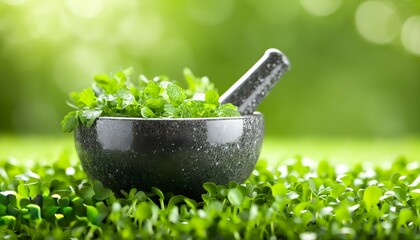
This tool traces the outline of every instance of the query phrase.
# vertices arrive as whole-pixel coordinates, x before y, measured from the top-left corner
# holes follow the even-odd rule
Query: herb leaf
[[[91,127],[94,122],[94,120],[100,116],[102,112],[102,110],[94,109],[88,109],[80,112],[79,117],[80,120],[83,125],[87,127]]]
[[[91,108],[95,106],[97,102],[97,100],[94,92],[91,88],[87,88],[81,92],[79,96],[78,103],[84,106]]]
[[[156,116],[154,112],[149,108],[147,107],[143,107],[141,110],[141,115],[145,118],[152,118]]]
[[[78,125],[79,122],[78,119],[77,111],[72,111],[68,113],[61,122],[62,127],[62,131],[68,133],[72,132]]]
[[[208,90],[205,95],[205,101],[209,104],[215,105],[216,107],[219,106],[219,94],[213,89],[209,90]]]
[[[167,94],[170,100],[176,104],[176,105],[180,105],[186,98],[185,94],[182,88],[178,86],[175,84],[169,84],[166,89]]]
[[[214,85],[206,76],[199,78],[201,77],[196,77],[189,68],[185,68],[183,72],[184,73],[184,77],[188,85],[188,89],[185,91],[188,97],[191,98],[194,94],[199,93],[206,93],[208,90],[215,89]]]

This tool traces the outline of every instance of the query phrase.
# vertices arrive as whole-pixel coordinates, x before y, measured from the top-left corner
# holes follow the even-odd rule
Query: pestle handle
[[[279,50],[272,48],[267,50],[264,54],[244,75],[221,96],[219,101],[221,104],[230,103],[238,107],[239,112],[243,115],[247,115],[252,114],[283,75],[291,67],[288,58]]]

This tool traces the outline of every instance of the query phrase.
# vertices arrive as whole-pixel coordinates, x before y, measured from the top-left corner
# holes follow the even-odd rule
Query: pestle
[[[219,101],[221,104],[230,103],[238,107],[239,112],[243,115],[247,115],[252,114],[279,80],[285,72],[289,71],[290,65],[288,58],[280,51],[270,47],[264,54],[239,80],[235,83],[221,96]]]

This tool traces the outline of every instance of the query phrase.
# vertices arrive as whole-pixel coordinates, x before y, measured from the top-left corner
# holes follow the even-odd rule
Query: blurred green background
[[[0,0],[0,134],[60,134],[60,120],[70,110],[65,103],[69,91],[78,91],[91,85],[91,77],[97,73],[108,72],[118,67],[134,66],[137,74],[142,73],[149,77],[165,74],[175,79],[181,79],[183,67],[190,67],[197,76],[208,75],[222,93],[255,63],[267,48],[274,47],[283,51],[292,62],[292,68],[271,93],[259,109],[265,115],[267,136],[334,136],[357,137],[410,137],[420,135],[420,0],[382,0],[360,1],[330,0],[301,0],[297,1],[277,0],[181,0],[177,1],[149,0],[65,0],[61,1],[33,0]]]

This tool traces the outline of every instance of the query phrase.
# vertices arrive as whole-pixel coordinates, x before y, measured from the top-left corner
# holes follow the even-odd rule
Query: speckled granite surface
[[[199,197],[204,190],[202,184],[209,181],[219,184],[226,184],[230,181],[243,182],[251,173],[259,156],[264,134],[264,124],[262,115],[256,114],[239,117],[227,118],[181,119],[145,119],[100,117],[91,128],[80,126],[75,132],[76,149],[84,169],[91,178],[97,179],[118,193],[120,189],[129,190],[134,187],[144,190],[148,190],[153,186],[157,187],[166,192],[194,197]]]
[[[287,57],[280,51],[276,49],[268,49],[262,57],[234,84],[220,97],[220,104],[231,103],[237,107],[242,116],[252,114],[284,74],[290,69],[290,63]]]

